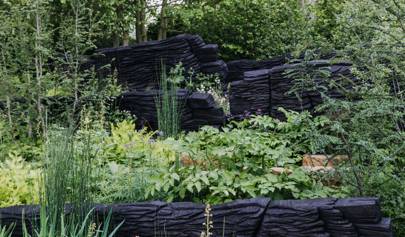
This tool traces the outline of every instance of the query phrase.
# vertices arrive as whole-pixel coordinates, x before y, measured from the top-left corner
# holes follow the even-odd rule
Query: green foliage
[[[180,123],[183,105],[179,103],[178,94],[179,85],[184,79],[183,74],[184,70],[181,64],[179,64],[174,68],[172,68],[168,76],[164,64],[162,67],[162,72],[160,81],[159,86],[161,90],[161,94],[159,94],[155,100],[157,111],[158,127],[160,131],[164,137],[176,137],[180,132]]]
[[[20,135],[26,137],[30,137],[42,134],[45,128],[45,123],[43,103],[43,99],[44,91],[49,87],[48,80],[53,76],[46,73],[44,65],[45,58],[51,57],[50,49],[44,46],[49,44],[48,24],[46,22],[46,14],[47,4],[40,1],[36,1],[26,6],[12,5],[10,9],[6,10],[0,9],[0,26],[1,30],[0,39],[0,71],[1,95],[0,100],[6,101],[6,107],[7,115],[10,127]]]
[[[230,108],[228,95],[224,89],[229,89],[224,87],[218,75],[214,74],[204,75],[206,74],[196,74],[192,81],[186,81],[186,86],[188,90],[202,92],[211,94],[218,106],[222,108],[226,114],[230,114]]]
[[[186,82],[186,87],[192,91],[202,91],[206,92],[207,91],[211,88],[219,87],[221,86],[221,82],[219,76],[215,74],[211,74],[207,75],[205,74],[199,73],[194,76],[196,77],[191,77],[190,76],[190,80]]]
[[[157,174],[159,170],[150,165],[144,165],[144,167],[132,167],[112,162],[110,162],[101,168],[100,167],[100,172],[97,176],[97,189],[95,192],[95,201],[101,203],[123,203],[145,201],[145,195],[146,191],[152,184],[151,177]],[[157,194],[153,197],[157,199],[166,197],[163,193]]]
[[[72,206],[72,213],[68,219],[69,225],[75,225],[85,221],[87,213],[90,211],[93,200],[91,190],[93,173],[95,172],[93,162],[93,157],[90,144],[91,139],[85,136],[83,142],[85,149],[77,149],[74,143],[72,129],[55,129],[50,131],[50,135],[46,145],[43,169],[43,187],[41,205],[46,207],[46,214],[50,219],[51,224],[54,225],[58,234],[63,228],[63,223],[58,219],[65,214],[65,204],[70,203]]]
[[[345,1],[341,7],[341,13],[337,15],[334,30],[331,31],[335,46],[341,50],[337,52],[338,58],[353,62],[352,72],[359,80],[351,91],[344,90],[345,77],[341,82],[332,84],[326,83],[327,87],[319,87],[314,79],[322,79],[327,80],[327,75],[319,71],[315,71],[304,61],[299,69],[291,74],[296,79],[297,85],[291,93],[299,92],[304,88],[320,91],[326,101],[319,109],[330,118],[330,134],[339,139],[331,151],[336,154],[345,154],[349,156],[349,162],[342,166],[339,172],[344,179],[343,184],[351,189],[350,196],[376,196],[381,199],[383,211],[394,220],[394,224],[397,234],[404,235],[404,222],[403,209],[405,197],[403,193],[405,180],[403,175],[404,167],[405,148],[404,143],[405,135],[403,130],[404,122],[404,110],[403,87],[405,79],[404,64],[405,59],[404,42],[403,14],[405,5],[397,1]],[[324,92],[332,88],[337,89],[346,96],[347,100],[337,100],[329,98]],[[307,51],[307,56],[312,59],[312,51]]]
[[[319,37],[321,38],[318,40],[329,41],[333,40],[334,34],[339,25],[338,22],[337,17],[342,14],[344,5],[347,0],[317,0],[316,3],[310,6],[310,13],[313,17],[311,24],[313,37]]]
[[[276,175],[271,173],[267,173],[260,175],[256,175],[243,170],[221,169],[217,168],[211,169],[202,169],[197,166],[183,167],[176,169],[174,166],[167,170],[161,170],[157,176],[153,176],[151,184],[147,190],[147,198],[154,198],[157,191],[165,193],[164,198],[168,201],[188,201],[212,203],[221,203],[242,198],[249,198],[261,196],[270,197],[273,199],[303,199],[336,196],[343,196],[338,190],[325,186],[315,180],[311,179],[309,175],[299,168],[293,169],[291,174],[286,174]]]
[[[96,223],[89,223],[92,211],[87,214],[83,222],[76,225],[70,225],[64,222],[65,217],[61,216],[60,222],[62,223],[61,231],[57,232],[56,226],[46,214],[46,208],[43,206],[41,206],[40,213],[40,217],[39,224],[33,232],[34,233],[29,233],[27,228],[25,222],[23,222],[23,230],[22,237],[58,237],[62,236],[77,237],[87,237],[91,236],[96,237],[113,237],[123,223],[118,224],[112,231],[109,231],[109,227],[111,220],[112,212],[110,211],[102,225],[96,226]],[[6,226],[0,226],[0,237],[9,237],[13,236],[13,232],[14,226],[12,225],[8,227]]]
[[[111,133],[109,136],[105,136],[102,141],[102,146],[99,153],[104,159],[120,164],[124,164],[130,167],[139,167],[143,165],[157,163],[161,162],[166,163],[169,161],[173,161],[175,156],[173,151],[171,151],[170,144],[168,144],[163,141],[154,141],[153,137],[155,133],[146,131],[146,129],[138,131],[135,130],[135,126],[133,122],[128,120],[122,122],[111,126]]]
[[[104,203],[119,202],[129,202],[145,200],[144,195],[147,186],[149,186],[151,176],[155,175],[159,166],[166,166],[171,162],[175,161],[176,157],[176,152],[172,148],[172,139],[162,140],[154,140],[155,133],[144,130],[137,131],[133,121],[125,120],[119,123],[111,125],[110,132],[108,132],[102,127],[96,127],[84,128],[76,133],[75,140],[75,146],[77,150],[90,149],[96,165],[94,168],[97,172],[93,172],[93,179],[92,192],[94,195],[95,201]],[[92,137],[90,144],[82,142],[84,137]]]
[[[255,173],[260,173],[262,169],[270,166],[294,163],[296,157],[293,157],[293,152],[290,148],[285,146],[287,141],[281,140],[274,136],[270,133],[248,129],[239,129],[225,128],[223,132],[211,127],[203,127],[201,132],[191,133],[184,138],[190,153],[194,157],[202,159],[208,159],[210,163],[219,162],[218,166],[231,169],[234,168],[248,170]]]
[[[337,17],[337,25],[335,30],[333,33],[334,42],[337,47],[342,48],[363,47],[366,49],[371,46],[375,47],[374,50],[379,48],[383,53],[385,46],[396,42],[399,49],[403,48],[400,43],[403,39],[403,28],[400,23],[403,22],[404,8],[404,4],[402,1],[392,0],[388,1],[374,0],[365,0],[357,1],[351,0],[345,2],[342,7],[342,12]]]
[[[0,207],[5,207],[14,205],[25,204],[31,204],[38,203],[39,199],[40,175],[40,169],[33,164],[25,162],[21,157],[16,155],[10,154],[10,156],[4,161],[0,163]]]
[[[51,135],[46,147],[45,152],[43,180],[44,180],[43,194],[44,196],[43,204],[48,207],[48,214],[59,228],[58,218],[64,213],[64,206],[68,201],[68,195],[67,191],[69,186],[70,171],[73,170],[73,162],[74,156],[72,142],[71,144],[69,131],[65,130],[60,132],[56,131]]]
[[[42,142],[38,140],[32,140],[25,138],[18,138],[19,133],[13,130],[12,126],[10,126],[10,122],[3,118],[7,117],[0,114],[0,162],[5,160],[11,156],[20,156],[29,161],[38,160],[42,153]]]
[[[384,212],[394,218],[394,223],[398,223],[398,227],[402,226],[404,220],[403,215],[405,179],[403,175],[405,165],[404,161],[405,153],[405,147],[404,145],[405,133],[398,129],[398,121],[404,118],[404,113],[399,107],[403,106],[403,100],[394,99],[389,94],[381,95],[383,88],[374,88],[374,92],[371,97],[365,96],[362,101],[353,102],[347,101],[330,101],[327,105],[332,114],[333,124],[332,128],[341,141],[335,148],[336,152],[349,155],[350,159],[349,165],[342,169],[342,174],[345,178],[345,184],[351,187],[351,195],[372,196],[376,196],[381,199]],[[403,230],[397,230],[401,234]],[[336,112],[340,115],[336,117]]]
[[[398,236],[404,235],[405,231],[403,227],[405,222],[403,214],[405,197],[403,193],[405,180],[403,175],[405,164],[404,128],[405,106],[403,92],[405,77],[405,44],[404,13],[405,5],[403,1],[360,0],[362,1],[345,1],[342,7],[342,13],[337,16],[337,25],[333,35],[336,47],[343,49],[338,53],[353,63],[353,71],[359,82],[349,99],[344,101],[328,100],[321,108],[327,112],[332,121],[334,134],[342,141],[335,148],[338,152],[348,154],[350,158],[350,165],[341,173],[345,175],[345,184],[352,187],[352,195],[364,195],[380,197],[384,212],[393,218]],[[358,99],[351,101],[353,97]]]
[[[339,188],[325,186],[320,178],[305,172],[298,167],[304,153],[311,152],[327,152],[322,148],[335,144],[333,138],[322,133],[330,125],[328,120],[323,117],[312,118],[308,113],[286,113],[288,120],[281,122],[266,116],[260,116],[231,125],[221,130],[206,126],[200,131],[181,136],[177,141],[171,138],[155,140],[154,133],[149,133],[144,130],[136,131],[133,122],[125,121],[111,126],[111,133],[107,133],[100,128],[79,131],[76,136],[75,147],[80,150],[84,147],[91,149],[94,157],[98,158],[96,170],[94,176],[95,184],[91,187],[97,201],[107,203],[141,201],[155,199],[221,202],[239,198],[266,196],[278,199],[285,198],[304,198],[333,196],[341,196],[345,194]],[[277,166],[286,168],[291,174],[286,173],[279,176],[272,174],[271,168]],[[94,138],[90,144],[80,142],[83,133]],[[217,178],[227,176],[227,179]]]
[[[286,122],[282,122],[266,117],[258,117],[228,126],[221,131],[211,127],[204,127],[201,131],[190,133],[182,138],[180,146],[177,150],[182,154],[181,160],[168,167],[162,167],[157,175],[153,176],[151,185],[148,189],[147,198],[153,198],[156,193],[165,192],[165,198],[170,201],[178,201],[183,200],[215,203],[232,200],[238,198],[244,198],[260,196],[267,196],[276,199],[325,197],[329,195],[343,195],[339,190],[327,187],[296,166],[306,151],[323,152],[320,148],[335,143],[335,138],[328,136],[319,136],[319,140],[310,138],[318,135],[313,131],[320,130],[328,124],[328,120],[323,117],[312,119],[308,113],[286,113],[288,118]],[[272,174],[271,167],[283,167],[293,173],[278,175]]]
[[[278,56],[285,53],[289,53],[302,38],[305,27],[305,17],[297,1],[293,0],[283,1],[252,0],[246,1],[223,0],[215,4],[210,4],[198,3],[185,6],[174,7],[171,12],[172,26],[169,25],[169,33],[176,34],[182,32],[199,34],[208,42],[219,44],[221,48],[221,56],[226,60],[245,58],[266,58],[272,56]]]
[[[117,46],[122,45],[124,39],[133,29],[133,25],[135,21],[135,16],[136,10],[140,7],[134,1],[128,0],[103,0],[98,2],[90,1],[82,1],[87,8],[91,11],[88,17],[89,21],[93,21],[97,22],[97,24],[94,31],[93,40],[98,46],[105,47]]]
[[[0,225],[0,237],[12,237],[12,233],[14,228],[13,226],[6,227],[6,226],[1,227]]]
[[[144,160],[147,155],[142,151],[145,151],[151,138],[153,137],[154,133],[149,133],[144,129],[140,131],[135,131],[135,125],[130,121],[124,121],[116,125],[111,125],[111,135],[105,138],[106,150],[105,148],[104,153],[107,157],[107,159],[121,163],[128,159],[131,162],[137,162],[138,164]],[[130,151],[136,152],[135,154]]]
[[[49,14],[59,1],[49,2],[37,0],[33,1],[14,1],[0,4],[0,85],[0,118],[0,161],[10,153],[17,153],[27,160],[39,160],[42,152],[44,140],[49,124],[55,124],[67,126],[86,110],[91,111],[91,115],[106,118],[107,108],[111,102],[111,98],[118,95],[120,89],[116,84],[114,78],[98,79],[92,69],[83,71],[81,67],[83,60],[83,55],[94,48],[92,41],[93,25],[97,23],[89,20],[89,9],[77,1],[63,1],[65,13],[58,23],[58,29],[50,29],[55,26],[53,20],[49,18]]]

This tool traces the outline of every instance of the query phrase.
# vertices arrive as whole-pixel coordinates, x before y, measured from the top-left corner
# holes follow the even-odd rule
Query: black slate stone
[[[394,236],[391,230],[392,226],[391,225],[391,219],[387,218],[382,218],[380,222],[376,224],[374,223],[360,224],[356,224],[356,227],[360,235],[360,236],[385,237],[392,237]]]
[[[239,200],[225,204],[217,205],[213,206],[212,211],[213,216],[214,236],[229,236],[248,237],[255,236],[261,226],[262,220],[267,207],[270,203],[270,199],[266,198],[255,198],[257,199]]]
[[[339,200],[335,203],[334,207],[342,212],[345,218],[349,220],[353,223],[377,223],[381,221],[382,215],[380,209],[379,202],[377,198],[352,198],[350,199],[343,199]]]
[[[181,63],[185,70],[184,76],[189,80],[192,80],[193,76],[198,73],[215,74],[225,78],[227,74],[227,68],[225,63],[218,59],[218,46],[212,44],[206,45],[200,36],[184,34],[158,41],[150,41],[135,45],[123,47],[101,49],[86,62],[87,69],[93,64],[98,70],[100,75],[106,76],[109,71],[101,70],[102,65],[110,65],[110,73],[117,71],[119,82],[130,90],[138,90],[157,89],[159,80],[161,76],[163,64],[168,72],[176,65]]]
[[[116,236],[121,237],[127,237],[142,236],[151,237],[155,236],[155,232],[159,232],[158,212],[168,204],[158,201],[153,202],[142,203],[126,204],[118,204],[107,206],[98,206],[95,210],[99,220],[103,220],[108,214],[111,210],[112,216],[112,220],[109,226],[113,227],[118,225],[123,222],[122,226],[119,229]]]
[[[270,59],[261,61],[251,60],[238,60],[227,62],[229,72],[227,77],[225,80],[226,84],[234,81],[243,80],[244,76],[244,73],[248,71],[253,71],[263,69],[270,69],[276,66],[279,66],[284,64],[288,62],[286,57],[277,57]]]
[[[207,125],[214,124],[212,125],[219,124],[223,124],[225,119],[225,115],[223,109],[218,107],[212,107],[214,108],[204,109],[193,109],[192,112],[193,116],[193,120],[205,120]]]
[[[271,202],[267,210],[263,219],[262,226],[258,235],[259,236],[271,236],[282,237],[286,236],[297,237],[308,237],[313,236],[326,237],[331,236],[326,231],[324,222],[321,218],[317,206],[313,204],[307,204],[302,201],[297,201],[292,200],[288,201],[275,201]]]
[[[219,59],[219,54],[218,56],[219,51],[218,49],[218,45],[214,44],[207,44],[209,45],[205,45],[197,49],[196,49],[195,53],[200,62],[207,63],[207,62],[216,61]]]
[[[23,224],[22,220],[23,218],[27,229],[31,234],[39,223],[39,214],[40,210],[39,206],[29,205],[20,205],[16,206],[4,208],[0,208],[0,226],[9,226],[14,225],[13,237],[23,237]]]
[[[203,73],[210,75],[218,75],[223,82],[223,79],[227,77],[228,71],[227,65],[225,62],[221,60],[217,60],[217,61],[202,63],[200,65],[200,71]]]
[[[212,108],[215,106],[215,102],[213,97],[211,94],[207,93],[197,92],[193,92],[188,98],[188,106],[193,109],[207,109]]]
[[[248,60],[233,61],[228,63],[229,73],[227,80],[230,82],[230,109],[232,117],[240,117],[249,116],[253,114],[270,114],[271,116],[281,120],[285,119],[284,114],[278,110],[281,108],[300,112],[308,111],[316,115],[315,108],[323,102],[322,94],[322,90],[327,89],[323,93],[331,98],[340,99],[345,98],[347,92],[353,91],[353,87],[358,82],[351,72],[351,64],[346,62],[332,63],[328,60],[315,60],[307,62],[305,68],[301,60],[297,60],[289,64],[268,64],[264,66],[268,69],[261,68],[260,61]],[[311,88],[304,84],[297,84],[300,76],[295,74],[298,70],[304,70],[315,71],[321,69],[329,73],[330,77],[324,78],[315,74],[313,80]],[[299,89],[291,93],[293,87]],[[312,89],[315,85],[316,90]]]
[[[246,81],[240,80],[239,81],[235,81],[230,84],[230,92],[229,90],[230,98],[229,102],[230,104],[230,108],[231,114],[235,116],[237,115],[241,115],[251,110],[251,106],[249,100],[250,94],[248,84]]]
[[[391,222],[389,218],[380,218],[380,209],[377,198],[324,199],[304,200],[291,200],[271,201],[265,198],[256,199],[238,200],[233,202],[212,206],[211,215],[212,213],[213,236],[267,237],[315,237],[389,237],[393,236],[391,228]],[[156,201],[143,203],[104,205],[95,205],[94,211],[96,219],[102,222],[111,210],[112,216],[111,229],[123,222],[116,236],[123,237],[144,236],[148,237],[161,236],[184,236],[199,237],[204,228],[205,217],[204,215],[205,205],[190,203],[167,203]],[[13,236],[22,236],[22,217],[23,209],[26,216],[25,220],[38,220],[39,206],[15,206],[17,207],[0,208],[0,224],[5,225],[16,223]],[[29,231],[34,230],[30,227],[36,221],[28,222]]]
[[[185,237],[192,236],[199,237],[201,233],[202,225],[204,222],[204,212],[205,206],[201,204],[189,203],[169,203],[164,207],[160,209],[157,215],[158,230],[155,236],[176,236]]]

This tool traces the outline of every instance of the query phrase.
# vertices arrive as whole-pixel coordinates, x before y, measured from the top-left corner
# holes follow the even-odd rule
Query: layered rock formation
[[[138,126],[146,126],[152,129],[158,129],[156,104],[156,100],[162,93],[159,87],[159,83],[161,76],[163,67],[168,72],[177,65],[181,63],[184,68],[184,76],[187,81],[192,80],[196,74],[201,73],[209,75],[213,74],[218,76],[223,80],[227,77],[228,71],[226,63],[218,58],[218,46],[213,44],[206,44],[199,36],[183,34],[165,40],[157,41],[151,41],[131,46],[126,47],[102,49],[98,50],[97,54],[93,55],[87,63],[85,69],[94,65],[98,76],[102,78],[110,74],[117,73],[119,83],[128,91],[120,95],[119,102],[120,108],[129,112],[137,117],[137,122]],[[195,130],[205,125],[220,126],[225,122],[225,115],[222,109],[216,105],[211,95],[188,91],[181,88],[177,93],[179,106],[181,104],[181,127],[185,130]]]
[[[327,60],[319,60],[317,61],[311,61],[304,65],[302,63],[286,64],[269,68],[266,67],[261,69],[250,71],[245,71],[237,78],[243,78],[240,80],[235,80],[230,83],[230,107],[232,116],[240,116],[244,114],[266,114],[279,119],[283,119],[283,113],[278,110],[280,107],[288,110],[299,111],[308,111],[313,112],[316,106],[322,103],[323,94],[332,98],[343,98],[342,90],[350,91],[356,82],[356,78],[353,77],[350,70],[350,64],[345,63],[333,64]],[[311,78],[305,80],[309,74]]]
[[[229,93],[231,118],[244,118],[253,114],[269,115],[282,120],[285,116],[279,111],[280,107],[289,110],[314,112],[314,108],[321,103],[324,95],[334,98],[343,98],[342,89],[350,90],[355,80],[350,71],[350,64],[344,63],[332,63],[328,60],[315,60],[307,62],[302,59],[296,60],[292,63],[289,55],[261,61],[249,60],[237,60],[226,63],[219,59],[219,50],[216,44],[206,44],[199,36],[183,34],[162,41],[151,41],[132,46],[116,48],[102,49],[88,61],[88,65],[93,65],[101,78],[116,71],[120,83],[128,91],[121,96],[120,103],[121,108],[127,110],[139,119],[138,124],[148,126],[153,129],[157,129],[157,119],[155,101],[155,97],[159,95],[159,82],[164,64],[166,72],[180,63],[183,65],[185,79],[191,82],[197,73],[219,75],[224,88],[230,83]],[[181,121],[182,128],[186,130],[194,130],[204,125],[220,126],[225,122],[225,115],[223,110],[217,107],[209,95],[197,94],[180,90],[179,95],[179,103],[184,105]],[[312,81],[302,81],[309,73]],[[204,106],[198,106],[200,100],[207,100]],[[331,58],[330,54],[322,58]]]
[[[158,89],[158,85],[161,75],[163,65],[168,73],[177,64],[181,63],[185,70],[185,76],[189,81],[196,73],[216,74],[223,78],[227,76],[228,71],[227,66],[218,56],[218,46],[213,44],[206,44],[198,35],[192,35],[182,34],[165,40],[157,41],[150,41],[143,43],[125,47],[100,49],[97,53],[90,58],[87,64],[96,66],[96,70],[102,75],[107,74],[103,66],[110,65],[111,72],[117,71],[118,80],[128,91],[141,91],[151,89]]]
[[[213,236],[274,237],[393,237],[390,219],[382,217],[379,202],[376,198],[321,199],[307,200],[290,200],[272,201],[266,198],[256,198],[258,199],[239,200],[229,203],[212,206],[211,211],[212,230]],[[186,202],[178,203],[167,203],[156,201],[154,202],[126,204],[104,205],[96,205],[94,210],[96,218],[102,221],[111,210],[112,215],[111,228],[123,223],[116,235],[118,237],[127,237],[140,236],[144,237],[163,236],[199,237],[204,228],[203,224],[206,220],[205,205]],[[39,208],[34,206],[18,206],[0,209],[0,222],[4,225],[16,224],[13,236],[22,236],[22,214],[24,213],[30,231],[34,223],[38,223]]]

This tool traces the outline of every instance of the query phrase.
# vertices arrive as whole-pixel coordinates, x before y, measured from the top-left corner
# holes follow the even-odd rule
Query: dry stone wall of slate
[[[195,130],[205,125],[220,126],[228,119],[240,119],[255,114],[269,115],[279,119],[283,119],[283,113],[278,110],[279,106],[288,110],[314,112],[314,108],[322,102],[322,97],[320,91],[311,89],[304,89],[299,93],[299,97],[288,92],[297,84],[290,74],[301,67],[300,63],[291,63],[291,55],[286,55],[261,61],[249,60],[238,60],[225,63],[220,59],[218,46],[214,44],[206,44],[200,36],[183,34],[165,40],[157,41],[151,41],[136,45],[116,48],[101,49],[89,59],[85,67],[94,66],[100,78],[117,71],[119,82],[128,90],[120,96],[120,108],[128,111],[138,118],[138,126],[148,126],[153,129],[157,129],[157,119],[155,103],[156,96],[159,95],[159,83],[162,65],[165,65],[167,72],[180,62],[185,67],[184,75],[186,79],[192,81],[197,73],[210,74],[215,74],[219,76],[225,89],[229,83],[229,91],[224,92],[229,95],[230,105],[230,115],[226,116],[223,110],[217,106],[210,95],[183,90],[179,90],[179,101],[184,105],[181,120],[181,127],[185,130]],[[351,65],[346,63],[335,64],[328,60],[315,60],[308,63],[308,67],[319,68],[327,67],[331,75],[331,79],[336,82],[345,77],[355,81],[350,72]],[[328,90],[327,95],[336,98],[341,98],[342,94],[336,89]],[[326,86],[326,80],[319,78],[315,78],[314,83],[320,87]],[[323,58],[330,58],[334,55],[324,55]]]
[[[394,237],[391,227],[391,219],[382,217],[378,199],[374,198],[323,199],[303,200],[286,200],[272,201],[267,198],[257,198],[255,199],[238,200],[233,202],[212,206],[211,210],[213,226],[212,232],[213,236],[270,237]],[[111,209],[112,215],[111,227],[123,223],[116,236],[121,237],[132,237],[136,236],[149,237],[162,236],[199,237],[203,229],[203,224],[205,220],[205,205],[187,202],[169,203],[155,201],[144,203],[121,204],[107,205],[95,205],[94,211],[96,218],[102,222]],[[32,231],[34,223],[38,223],[39,215],[39,206],[17,206],[0,209],[0,224],[5,225],[16,224],[13,236],[18,237],[22,236],[22,215],[24,212],[28,228]]]
[[[87,61],[85,68],[94,65],[101,76],[116,71],[118,76],[118,80],[128,91],[142,91],[152,89],[158,89],[158,84],[160,80],[161,72],[163,65],[168,73],[177,64],[181,63],[185,70],[185,76],[187,80],[192,80],[195,75],[199,73],[210,74],[217,74],[223,79],[227,77],[228,71],[226,63],[218,58],[218,46],[214,44],[206,44],[200,36],[194,35],[182,34],[165,40],[155,41],[150,41],[143,43],[124,47],[100,49]],[[106,65],[110,65],[109,71],[104,70]]]
[[[265,114],[280,119],[284,118],[283,113],[277,109],[281,107],[288,110],[299,111],[307,111],[314,112],[316,106],[322,103],[323,99],[320,91],[304,87],[296,93],[289,93],[293,87],[298,86],[293,73],[302,68],[302,64],[296,63],[288,63],[272,67],[266,65],[262,68],[256,67],[256,70],[247,71],[239,70],[239,76],[233,75],[231,70],[231,75],[240,80],[230,80],[230,89],[229,93],[230,101],[230,110],[233,117],[244,117],[253,114]],[[314,86],[318,88],[329,88],[324,94],[332,98],[343,98],[344,96],[341,92],[341,88],[331,88],[331,84],[343,85],[345,90],[351,90],[352,86],[356,83],[356,78],[352,76],[350,63],[333,63],[328,60],[317,60],[308,62],[307,65],[315,70],[317,68],[328,71],[330,77],[326,78],[315,78],[313,81]]]
[[[127,91],[122,94],[119,98],[119,107],[124,110],[128,111],[137,117],[137,124],[139,128],[145,126],[156,130],[158,127],[156,107],[156,99],[162,93],[159,89],[159,82],[163,65],[167,72],[180,63],[183,65],[185,78],[192,81],[198,73],[218,75],[223,80],[227,77],[228,71],[226,63],[219,59],[218,52],[219,54],[218,46],[214,44],[206,44],[199,36],[195,35],[182,34],[165,40],[157,41],[151,41],[140,44],[125,47],[101,49],[88,60],[84,67],[87,68],[94,66],[99,77],[105,77],[116,72],[119,82]],[[223,125],[225,121],[225,114],[222,108],[217,106],[211,94],[189,91],[181,88],[177,93],[179,104],[182,105],[181,114],[181,126],[184,131],[195,130],[205,125],[209,125],[218,127]]]

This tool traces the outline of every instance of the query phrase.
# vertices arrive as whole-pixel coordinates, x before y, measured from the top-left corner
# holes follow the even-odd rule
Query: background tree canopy
[[[109,47],[150,40],[161,39],[181,33],[190,33],[199,34],[208,42],[219,44],[222,57],[226,60],[245,58],[260,59],[281,55],[296,50],[326,42],[341,46],[337,39],[338,17],[342,12],[346,1],[331,0],[333,1],[319,0],[314,3],[303,4],[296,0],[244,0],[240,1],[228,0],[211,0],[191,1],[169,0],[127,0],[95,1],[84,0],[80,2],[83,9],[80,20],[92,31],[91,38],[93,43],[99,47]],[[53,44],[60,40],[61,32],[65,20],[76,13],[70,9],[76,2],[65,0],[53,0],[46,3],[49,13],[49,24],[55,29],[51,32]],[[0,2],[0,8],[5,10],[21,6],[26,8],[33,4],[33,0],[17,0]]]
[[[283,54],[291,51],[296,44],[304,37],[305,22],[305,15],[297,1],[294,0],[282,1],[255,0],[251,1],[244,0],[240,1],[224,0],[209,4],[204,3],[173,7],[170,23],[169,34],[173,35],[184,32],[197,33],[203,37],[206,41],[220,44],[222,57],[227,60],[242,58],[264,58]]]

